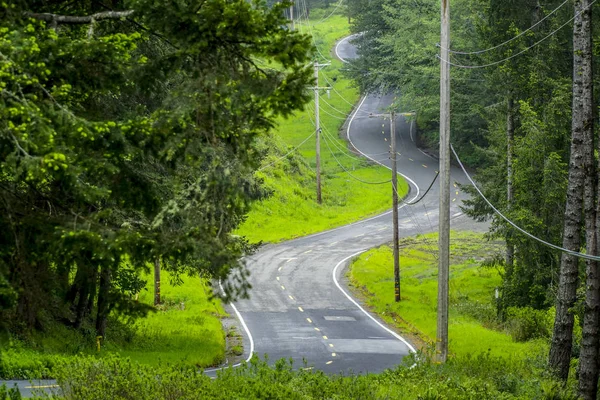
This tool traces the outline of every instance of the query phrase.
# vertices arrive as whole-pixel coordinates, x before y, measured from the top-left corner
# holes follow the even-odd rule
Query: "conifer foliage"
[[[242,238],[231,235],[253,200],[265,195],[252,175],[262,156],[255,146],[256,137],[270,130],[276,117],[288,115],[308,101],[304,87],[310,82],[309,55],[310,45],[306,36],[286,30],[281,4],[267,9],[262,2],[215,0],[150,0],[72,2],[27,0],[1,3],[0,14],[0,227],[0,319],[14,329],[42,328],[50,318],[78,327],[93,322],[99,335],[103,336],[110,311],[138,317],[149,310],[135,301],[135,295],[143,286],[139,276],[159,257],[165,267],[176,273],[186,272],[223,280],[226,298],[244,296],[249,287],[241,257],[253,248]],[[266,61],[273,62],[278,68],[261,68]]]

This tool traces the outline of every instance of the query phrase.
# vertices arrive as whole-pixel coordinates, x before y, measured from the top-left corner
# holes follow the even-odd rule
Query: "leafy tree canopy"
[[[132,299],[139,287],[139,271],[147,269],[147,263],[160,256],[169,269],[220,279],[236,276],[225,283],[225,298],[244,295],[249,287],[240,258],[253,248],[242,238],[229,234],[242,221],[251,202],[264,194],[253,174],[262,156],[255,146],[256,138],[269,130],[278,116],[287,116],[308,100],[305,88],[310,81],[308,37],[286,30],[282,10],[288,4],[278,4],[269,9],[260,1],[233,0],[177,1],[151,0],[70,2],[34,0],[2,3],[0,34],[0,225],[5,228],[0,233],[0,305],[4,319],[34,327],[50,315],[78,325],[96,310],[96,327],[101,334],[111,308],[138,315],[146,311]],[[260,68],[265,62],[274,63],[277,68]]]

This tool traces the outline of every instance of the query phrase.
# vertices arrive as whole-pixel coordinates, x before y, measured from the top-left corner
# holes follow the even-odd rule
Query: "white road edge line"
[[[402,337],[390,329],[385,326],[376,319],[368,312],[342,288],[338,281],[336,276],[338,269],[343,263],[352,258],[368,250],[362,250],[349,256],[348,256],[339,262],[333,270],[332,275],[333,280],[338,289],[359,309],[367,316],[382,328],[394,337],[404,343],[409,349],[411,353],[416,353],[416,351],[412,345]]]
[[[252,359],[254,352],[254,341],[250,331],[244,320],[242,316],[234,304],[231,301],[229,304],[232,308],[237,317],[241,324],[250,342],[250,349],[248,357],[245,361],[247,364]],[[235,364],[231,366],[225,366],[217,368],[205,369],[204,372],[212,372],[225,369],[231,367],[235,368],[241,366],[242,362]],[[224,294],[224,290],[220,281],[219,282],[219,287]]]

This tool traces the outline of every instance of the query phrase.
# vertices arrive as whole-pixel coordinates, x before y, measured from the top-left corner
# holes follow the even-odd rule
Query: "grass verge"
[[[262,178],[266,187],[272,192],[272,196],[254,205],[246,220],[236,233],[245,236],[252,241],[276,242],[317,232],[350,223],[381,212],[391,207],[391,184],[366,184],[359,181],[374,182],[384,182],[390,179],[389,169],[368,162],[347,150],[347,141],[340,139],[340,128],[344,137],[343,122],[359,99],[358,91],[351,81],[344,77],[340,70],[344,64],[331,55],[336,42],[350,33],[346,17],[335,15],[321,23],[297,23],[297,29],[301,32],[314,35],[318,61],[322,63],[327,59],[332,64],[320,70],[319,86],[332,85],[335,90],[330,91],[330,97],[321,92],[320,100],[322,135],[321,150],[323,205],[316,204],[315,163],[316,151],[314,138],[309,139],[290,155],[279,160],[281,156],[295,148],[314,132],[314,103],[309,104],[305,110],[286,120],[281,119],[272,136],[262,145],[269,153],[258,176]],[[399,183],[400,195],[407,193],[408,187],[402,179]]]
[[[495,289],[501,285],[500,271],[494,268],[481,267],[482,261],[502,249],[501,243],[487,242],[483,234],[468,232],[452,232],[449,304],[449,347],[451,355],[463,357],[485,353],[495,357],[511,357],[522,360],[544,353],[547,348],[546,342],[540,339],[521,342],[514,341],[510,334],[495,324]],[[418,339],[423,350],[431,352],[436,334],[437,278],[437,233],[402,239],[400,255],[402,300],[399,304],[394,302],[392,250],[387,245],[365,252],[353,262],[348,272],[350,283],[361,292],[370,308],[388,323]]]
[[[132,325],[127,325],[125,321],[113,320],[109,325],[106,339],[100,342],[100,351],[97,351],[97,341],[92,329],[76,330],[57,323],[48,324],[42,332],[33,332],[30,336],[9,340],[4,344],[0,357],[0,378],[23,378],[28,379],[54,376],[54,367],[62,362],[73,362],[82,355],[98,358],[115,355],[122,357],[129,357],[132,361],[153,366],[163,363],[172,363],[196,367],[207,367],[220,364],[225,358],[225,336],[221,324],[221,319],[227,316],[219,301],[209,299],[210,289],[207,283],[199,278],[182,277],[182,285],[170,284],[171,276],[163,271],[161,290],[163,304],[158,307],[158,311],[138,320]],[[151,304],[153,300],[153,280],[149,276],[146,288],[140,295],[139,301]]]

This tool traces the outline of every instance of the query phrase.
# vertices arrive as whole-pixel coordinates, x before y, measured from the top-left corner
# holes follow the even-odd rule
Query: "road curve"
[[[254,352],[261,357],[265,355],[272,361],[282,358],[293,359],[296,366],[313,368],[330,373],[375,373],[395,366],[414,349],[407,341],[364,310],[348,293],[343,284],[343,269],[353,257],[371,248],[390,242],[392,238],[391,212],[387,213],[343,227],[274,245],[267,245],[247,260],[251,274],[250,281],[253,287],[250,299],[239,301],[235,304],[252,338]],[[390,144],[389,121],[369,117],[370,113],[383,113],[392,101],[394,96],[369,96],[362,99],[348,121],[346,134],[350,144],[366,157],[389,168],[390,162],[388,153]],[[415,199],[429,186],[436,173],[438,162],[417,148],[409,123],[399,118],[397,122],[398,170],[410,184],[409,199]],[[399,221],[401,237],[433,231],[437,228],[439,191],[437,183],[422,202],[413,206],[401,206]],[[457,208],[464,195],[454,186],[451,216],[454,226],[472,222]],[[347,38],[340,41],[335,49],[339,58],[356,57],[356,50]],[[467,180],[459,169],[452,169],[453,180],[463,183]]]

